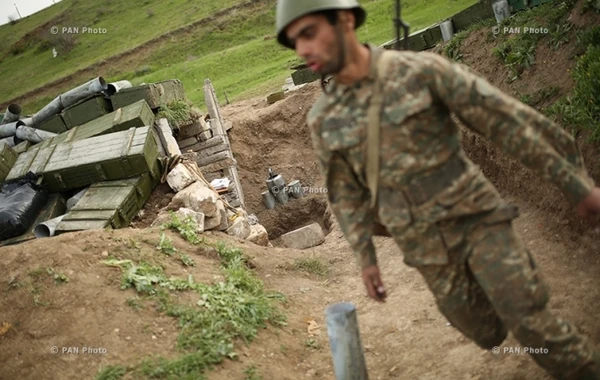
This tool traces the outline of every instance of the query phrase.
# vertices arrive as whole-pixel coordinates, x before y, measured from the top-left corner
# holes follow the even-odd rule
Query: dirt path
[[[332,379],[333,373],[325,328],[324,311],[328,305],[338,302],[351,302],[356,305],[369,373],[372,379],[550,379],[527,355],[505,354],[496,355],[478,348],[450,326],[436,308],[433,298],[417,271],[404,265],[401,254],[391,239],[379,238],[377,242],[378,255],[383,273],[383,278],[390,294],[387,304],[380,305],[368,299],[347,245],[338,230],[334,229],[323,246],[301,254],[319,258],[329,263],[331,272],[327,279],[295,278],[288,273],[277,270],[286,251],[269,252],[256,258],[261,273],[273,287],[290,296],[290,326],[279,334],[267,333],[258,345],[264,348],[264,357],[244,356],[241,363],[228,363],[212,375],[210,379],[223,380],[240,371],[238,366],[254,362],[266,379],[296,379],[306,377]],[[597,245],[584,249],[578,249],[582,241],[589,243],[597,239],[591,232],[581,236],[575,236],[568,231],[556,236],[553,225],[548,225],[548,216],[542,211],[532,209],[523,202],[515,199],[522,212],[515,225],[543,271],[550,286],[553,297],[549,306],[557,315],[571,321],[595,342],[600,342],[600,327],[594,320],[600,309],[599,275],[600,263],[597,253]],[[308,338],[305,321],[313,318],[323,329],[317,340],[322,347],[317,350],[302,346]],[[294,355],[282,352],[281,345],[290,345],[290,341],[296,344]],[[518,343],[510,335],[501,348],[518,347]],[[288,260],[297,257],[297,253],[290,253]]]

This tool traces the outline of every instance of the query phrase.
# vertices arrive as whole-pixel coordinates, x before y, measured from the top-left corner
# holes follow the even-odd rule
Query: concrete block
[[[183,207],[192,209],[197,212],[202,212],[207,217],[214,217],[217,213],[217,206],[218,194],[216,193],[205,184],[197,181],[177,193],[173,198],[169,205],[169,209],[175,209]]]
[[[203,213],[194,211],[194,210],[186,208],[182,208],[173,213],[182,221],[191,216],[197,226],[196,231],[197,235],[203,233],[205,228],[205,216]],[[153,227],[162,225],[171,221],[172,217],[170,212],[161,212],[157,217],[152,224]]]
[[[315,223],[287,233],[281,236],[283,244],[287,247],[297,249],[305,249],[320,245],[324,242],[325,237],[322,228],[318,223]]]
[[[167,177],[167,181],[172,190],[177,193],[186,188],[190,185],[195,182],[197,178],[188,170],[186,166],[182,164],[178,164],[168,173]]]
[[[251,227],[249,223],[247,218],[243,216],[238,216],[233,222],[229,228],[227,228],[226,233],[233,236],[243,239],[245,239],[249,237],[251,233]]]
[[[250,225],[251,231],[250,235],[245,239],[255,244],[263,246],[268,246],[269,242],[268,233],[264,226],[258,224]]]

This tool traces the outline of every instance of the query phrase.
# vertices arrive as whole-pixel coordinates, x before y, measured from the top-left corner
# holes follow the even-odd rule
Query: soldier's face
[[[306,16],[299,19],[294,22],[287,27],[286,31],[288,39],[294,44],[297,55],[304,59],[311,70],[316,73],[323,75],[328,75],[338,73],[343,67],[344,62],[343,45],[343,35],[338,27],[331,25],[323,15],[316,14]]]

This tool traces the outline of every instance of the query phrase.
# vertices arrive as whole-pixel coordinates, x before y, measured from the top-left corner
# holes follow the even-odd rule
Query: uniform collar
[[[346,91],[356,89],[369,82],[376,80],[377,76],[377,61],[383,50],[383,49],[375,45],[368,43],[364,44],[370,51],[370,64],[368,76],[358,81],[348,85],[337,83],[333,77],[330,81],[331,90],[333,94],[339,96],[346,92]]]

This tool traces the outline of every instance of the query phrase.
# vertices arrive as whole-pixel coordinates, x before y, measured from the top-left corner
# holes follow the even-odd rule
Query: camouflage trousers
[[[501,344],[510,330],[522,346],[540,350],[540,354],[530,354],[536,363],[557,379],[600,379],[600,355],[586,338],[578,333],[575,327],[554,315],[547,309],[548,289],[530,253],[515,231],[510,220],[490,225],[481,222],[481,218],[467,218],[463,221],[455,222],[453,228],[465,230],[465,238],[460,245],[449,250],[449,265],[429,265],[417,267],[434,295],[439,309],[452,325],[483,349],[490,349]]]

